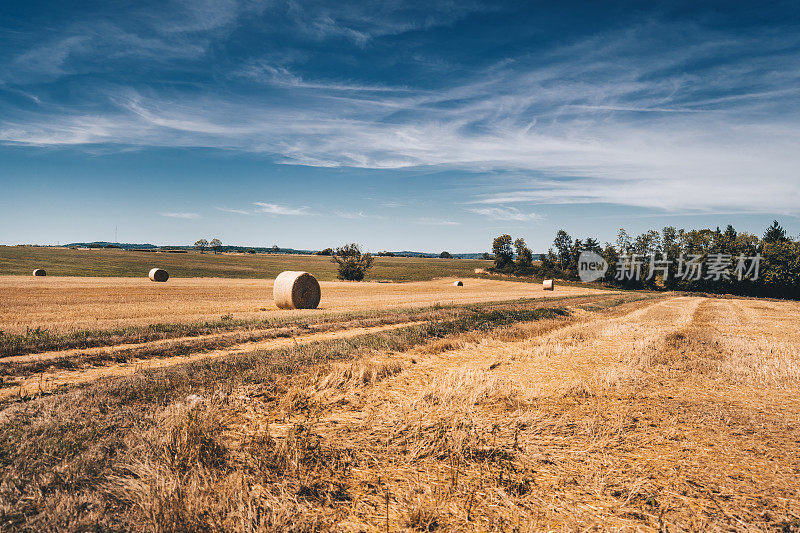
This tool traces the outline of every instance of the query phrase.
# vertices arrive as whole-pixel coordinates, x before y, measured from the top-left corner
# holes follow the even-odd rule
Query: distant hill
[[[194,250],[195,246],[159,246],[147,243],[121,243],[102,241],[95,241],[91,242],[77,242],[63,245],[67,247],[92,248],[110,248],[127,250],[150,251],[164,250],[183,251]],[[296,254],[305,255],[314,254],[318,250],[302,250],[290,248],[255,247],[249,246],[224,245],[220,250],[224,252],[263,253]],[[399,257],[411,257],[436,258],[440,254],[411,251],[382,252],[375,255],[391,255]],[[452,253],[452,258],[465,259],[478,259],[482,258],[482,253]]]
[[[185,251],[197,249],[193,246],[176,246],[172,245],[158,246],[147,243],[115,243],[103,241],[95,241],[93,242],[79,242],[66,244],[65,247],[96,248],[110,248],[128,250],[151,251],[162,250],[166,251],[173,250],[178,250]],[[301,250],[290,248],[279,248],[224,245],[219,250],[223,252],[239,252],[246,253],[250,252],[259,253],[269,253],[309,255],[314,253],[314,250]]]
[[[410,251],[399,251],[395,252],[390,252],[396,256],[407,257],[414,257],[435,258],[440,256],[436,253],[429,253]],[[452,258],[465,259],[480,259],[482,256],[482,252],[480,253],[451,253]]]
[[[110,248],[133,249],[158,249],[159,247],[155,245],[149,244],[114,243],[105,241],[95,241],[91,242],[70,243],[63,246],[68,247],[98,248]]]

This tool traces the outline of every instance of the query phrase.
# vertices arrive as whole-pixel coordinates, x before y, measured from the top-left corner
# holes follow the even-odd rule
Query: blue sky
[[[679,227],[734,226],[760,234],[775,217],[794,235],[800,233],[800,11],[796,2],[509,2],[326,2],[190,0],[159,2],[8,2],[0,16],[0,244],[114,240],[160,244],[188,244],[203,236],[234,244],[319,248],[356,240],[370,250],[483,251],[500,232],[525,237],[535,251],[546,251],[557,229],[612,242],[619,226],[633,233],[672,224]]]

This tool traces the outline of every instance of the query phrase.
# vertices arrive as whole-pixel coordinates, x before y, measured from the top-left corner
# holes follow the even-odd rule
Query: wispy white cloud
[[[197,219],[201,218],[201,214],[190,212],[165,212],[160,214],[165,217],[181,219]]]
[[[315,89],[325,91],[396,93],[402,93],[413,92],[408,88],[348,83],[337,81],[309,81],[298,75],[294,74],[285,67],[272,65],[259,59],[244,68],[236,75],[274,86],[297,89]]]
[[[10,64],[0,76],[0,81],[9,81],[13,82],[26,81],[39,81],[57,78],[67,73],[66,62],[73,53],[85,44],[88,39],[84,36],[72,35],[55,40],[49,43],[44,43],[14,57]]]
[[[483,208],[476,208],[468,209],[472,212],[496,220],[523,221],[542,220],[544,216],[534,213],[529,213],[523,212],[514,207],[487,207]]]
[[[235,214],[246,215],[251,215],[255,214],[251,211],[248,211],[240,209],[229,208],[223,207],[215,207],[216,210],[223,212]]]
[[[414,223],[422,225],[431,226],[459,226],[462,224],[459,222],[453,221],[434,218],[422,217],[414,220]]]
[[[697,26],[656,26],[653,22],[621,32],[599,35],[534,58],[520,57],[494,65],[440,90],[391,91],[347,81],[310,82],[285,68],[263,63],[257,73],[276,85],[305,88],[302,98],[269,99],[204,91],[180,94],[166,90],[134,91],[114,87],[96,91],[92,98],[109,104],[107,109],[69,107],[28,110],[10,109],[0,123],[0,142],[41,146],[89,145],[209,147],[269,155],[281,163],[324,167],[465,169],[473,172],[496,171],[493,193],[474,192],[484,205],[602,202],[667,210],[797,212],[800,201],[796,172],[800,159],[795,140],[800,127],[800,99],[794,89],[800,82],[800,36],[787,34],[767,34],[734,39]],[[361,15],[320,17],[321,28],[347,27],[373,36],[385,31],[352,23]],[[264,204],[259,211],[272,214],[308,214],[307,209]],[[683,38],[693,29],[699,37],[691,46],[670,47],[676,36]],[[656,39],[655,53],[639,53],[641,39]],[[764,68],[771,54],[781,53],[780,68]],[[482,215],[527,216],[523,210]],[[57,53],[51,70],[65,69]],[[504,182],[504,172],[518,176],[513,182]],[[705,65],[700,70],[686,65]]]
[[[447,2],[427,2],[418,5],[400,0],[387,0],[372,4],[366,10],[362,3],[339,2],[333,5],[322,0],[299,3],[292,3],[290,13],[299,32],[313,39],[322,40],[340,38],[348,40],[359,46],[365,46],[370,40],[387,35],[396,35],[412,31],[439,26],[446,26],[472,13],[492,9],[477,2],[463,1],[457,3]]]
[[[277,204],[261,202],[254,202],[258,212],[270,214],[272,215],[303,216],[311,215],[307,207],[290,207]]]
[[[380,215],[370,214],[366,214],[362,211],[357,212],[335,211],[334,215],[340,218],[357,220],[360,219],[382,219],[387,218]]]
[[[21,43],[28,44],[28,49],[16,54],[8,50],[0,60],[0,82],[21,83],[37,83],[54,80],[64,76],[108,71],[113,62],[119,60],[134,60],[145,61],[151,65],[177,60],[195,59],[205,54],[214,41],[232,31],[241,17],[262,11],[266,5],[248,0],[174,0],[161,3],[156,15],[152,7],[145,3],[129,6],[120,14],[118,5],[111,4],[93,11],[89,20],[84,15],[73,20],[68,16],[53,22],[44,33],[26,41],[24,32],[15,32]]]

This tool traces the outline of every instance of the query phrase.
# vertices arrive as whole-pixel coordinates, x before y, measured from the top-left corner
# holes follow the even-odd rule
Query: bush
[[[354,243],[337,248],[333,256],[333,260],[338,264],[338,278],[344,280],[359,281],[363,280],[367,270],[372,267],[373,261],[372,255],[368,253],[362,253],[359,246]]]

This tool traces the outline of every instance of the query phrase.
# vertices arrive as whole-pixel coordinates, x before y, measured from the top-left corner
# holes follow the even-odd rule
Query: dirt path
[[[0,400],[12,397],[50,391],[62,385],[86,383],[104,377],[129,375],[139,369],[157,368],[192,362],[200,359],[222,357],[260,350],[270,350],[297,344],[363,335],[421,324],[427,321],[414,319],[386,325],[353,327],[345,322],[339,330],[313,332],[315,326],[324,328],[325,324],[309,326],[309,332],[299,335],[275,337],[259,340],[246,340],[251,336],[276,330],[256,330],[234,331],[137,343],[129,343],[97,347],[59,350],[0,358],[0,364],[21,364],[45,362],[72,358],[79,367],[63,365],[41,371],[20,368],[18,375],[5,376],[10,385],[0,389]],[[558,298],[541,302],[542,308],[564,303],[579,317],[587,314],[577,307],[614,297],[610,295],[602,294],[594,296]],[[181,347],[180,355],[168,355],[170,348]],[[214,340],[226,339],[226,345],[214,346]],[[154,349],[164,351],[163,356],[152,355]],[[138,355],[137,350],[146,350],[147,354]],[[236,342],[236,337],[245,337]]]
[[[297,344],[304,344],[335,339],[343,339],[413,326],[425,323],[425,321],[417,321],[371,327],[360,327],[342,330],[260,341],[243,343],[230,348],[208,351],[182,356],[136,360],[127,363],[107,365],[86,369],[49,372],[27,378],[17,386],[0,389],[0,401],[15,396],[25,396],[31,394],[50,391],[60,386],[87,383],[102,378],[130,375],[141,369],[154,369],[206,359],[225,357],[261,350],[271,350],[283,348]]]
[[[0,365],[8,363],[24,363],[66,358],[89,356],[100,354],[113,354],[144,349],[167,348],[177,345],[189,343],[204,343],[219,339],[235,339],[243,336],[252,337],[261,335],[274,338],[294,333],[290,330],[298,328],[297,324],[289,323],[258,328],[244,327],[216,333],[176,337],[136,342],[123,342],[99,346],[50,350],[47,351],[0,357]],[[577,306],[596,303],[614,298],[613,293],[588,296],[561,296],[539,301],[539,307],[549,307],[563,305],[568,306],[576,315],[581,316],[589,314]],[[351,327],[349,321],[369,320],[382,317],[382,315],[363,317],[355,316],[351,318],[345,317],[337,321],[333,319],[301,326],[309,331],[333,329]],[[397,322],[412,322],[411,317],[403,321],[403,317],[398,317]],[[393,321],[392,314],[386,314],[387,321]]]
[[[187,342],[213,340],[234,337],[243,333],[252,334],[262,333],[283,328],[264,328],[260,329],[236,330],[226,332],[189,336],[185,336],[141,342],[128,343],[82,348],[76,348],[10,356],[0,357],[0,364],[51,360],[65,357],[86,356],[103,353],[116,353],[148,347],[152,348],[159,347],[166,347]],[[312,324],[309,328],[314,329]]]

